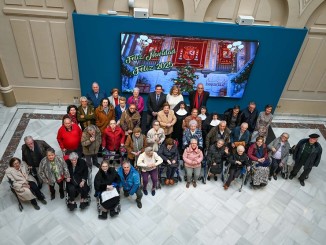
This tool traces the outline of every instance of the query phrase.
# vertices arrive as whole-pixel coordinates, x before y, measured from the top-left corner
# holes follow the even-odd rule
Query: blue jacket
[[[87,96],[88,101],[92,106],[93,104],[94,109],[95,109],[99,106],[101,101],[103,98],[107,98],[107,95],[105,91],[104,92],[100,91],[99,90],[98,97],[97,99],[93,91],[89,91],[91,92],[87,93],[86,98]]]
[[[127,177],[125,178],[123,173],[123,169],[122,166],[118,168],[118,173],[120,177],[121,181],[119,184],[119,187],[123,187],[123,190],[128,191],[130,195],[132,195],[137,192],[138,189],[140,185],[140,179],[138,171],[132,166],[130,164],[130,171]]]
[[[120,105],[117,105],[115,108],[115,120],[117,121],[121,119],[122,113]],[[128,107],[130,106],[126,105],[126,109],[130,108]]]
[[[250,143],[249,142],[249,140],[250,132],[247,130],[244,132],[240,139],[239,138],[240,134],[240,130],[241,130],[240,126],[236,127],[232,130],[232,131],[230,135],[230,142],[232,143],[236,142],[245,141],[246,144]]]

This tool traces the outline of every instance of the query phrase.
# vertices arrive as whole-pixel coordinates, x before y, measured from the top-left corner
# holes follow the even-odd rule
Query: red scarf
[[[198,91],[196,91],[194,103],[194,108],[199,109],[201,107],[204,95],[204,94],[203,92],[200,96],[199,102],[198,99],[198,95],[199,97]]]

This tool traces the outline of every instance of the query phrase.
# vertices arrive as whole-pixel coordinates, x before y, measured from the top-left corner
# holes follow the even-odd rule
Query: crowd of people
[[[100,88],[99,83],[93,82],[91,91],[85,96],[80,97],[80,106],[69,105],[57,134],[57,140],[62,153],[56,153],[52,147],[42,140],[35,140],[30,136],[25,137],[22,149],[22,161],[15,157],[11,159],[6,173],[13,183],[13,188],[21,200],[30,200],[35,209],[39,209],[36,199],[46,205],[45,196],[41,191],[43,183],[49,186],[51,201],[55,198],[55,185],[58,185],[61,200],[67,192],[67,207],[72,211],[77,208],[76,197],[80,195],[80,209],[85,209],[89,204],[89,197],[92,187],[98,201],[99,219],[107,219],[108,213],[112,217],[120,212],[120,191],[126,197],[136,195],[137,208],[142,208],[141,198],[148,193],[148,184],[151,179],[150,194],[154,197],[158,185],[164,175],[164,184],[172,186],[179,180],[175,178],[176,172],[179,177],[180,163],[185,170],[186,188],[197,187],[198,179],[206,177],[201,174],[203,166],[206,167],[207,180],[216,180],[221,175],[224,190],[228,190],[233,180],[237,178],[244,172],[251,176],[250,185],[255,188],[266,186],[271,179],[277,180],[278,174],[286,167],[291,148],[288,141],[290,134],[284,133],[267,145],[266,141],[273,117],[271,105],[266,105],[264,111],[258,113],[255,102],[250,102],[247,108],[242,109],[237,105],[228,109],[221,115],[215,112],[210,113],[206,106],[210,96],[201,83],[197,85],[197,89],[189,93],[190,107],[185,102],[178,86],[173,86],[168,95],[164,94],[161,84],[155,85],[155,91],[148,95],[146,113],[144,99],[140,96],[138,88],[134,88],[133,93],[128,99],[119,95],[119,89],[113,88],[109,97]],[[312,167],[317,167],[321,159],[322,149],[318,141],[319,134],[310,134],[309,138],[301,140],[292,152],[295,163],[289,178],[295,177],[303,165],[304,170],[298,179],[303,187]],[[116,157],[104,158],[100,164],[98,159],[105,151]],[[92,177],[93,165],[99,169],[93,182]],[[121,160],[118,170],[113,163],[119,159]],[[147,123],[142,126],[142,121]]]

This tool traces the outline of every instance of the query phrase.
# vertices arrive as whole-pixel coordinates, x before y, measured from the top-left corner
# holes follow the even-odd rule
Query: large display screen
[[[247,84],[250,80],[250,74],[259,44],[258,41],[232,40],[200,38],[157,35],[130,33],[121,33],[121,70],[122,92],[132,92],[133,88],[138,87],[141,93],[145,93],[154,92],[156,83],[162,85],[165,93],[169,93],[172,86],[175,85],[179,87],[182,93],[186,95],[191,91],[195,89],[198,83],[202,83],[212,97],[219,97],[242,98]]]

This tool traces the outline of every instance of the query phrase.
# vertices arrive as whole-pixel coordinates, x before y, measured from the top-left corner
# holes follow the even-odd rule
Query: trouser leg
[[[150,171],[150,175],[153,183],[152,189],[155,189],[157,185],[158,179],[158,171],[156,167],[154,170]]]
[[[304,168],[304,170],[300,176],[299,179],[300,181],[304,181],[309,174],[311,172],[312,168]]]
[[[137,192],[136,193],[136,201],[141,201],[141,199],[143,195],[142,190],[141,192],[141,188],[138,188]]]
[[[34,194],[39,200],[44,200],[45,198],[43,194],[39,189],[36,183],[32,181],[29,181],[30,188],[31,190]]]
[[[66,190],[68,194],[69,198],[69,201],[72,202],[74,201],[77,193],[76,187],[72,184],[71,183],[67,183],[66,186]]]
[[[187,182],[191,182],[192,176],[192,174],[194,170],[195,169],[191,168],[185,166],[186,174],[187,178]]]
[[[229,172],[229,176],[227,182],[226,180],[226,185],[229,186],[230,186],[230,184],[234,179],[235,174],[236,170],[237,169],[230,169]]]
[[[295,162],[293,169],[290,174],[291,175],[294,177],[294,175],[295,177],[303,165],[303,163],[299,161],[300,162]]]
[[[142,172],[143,184],[143,190],[146,190],[147,189],[148,179],[149,173],[147,172]]]
[[[200,175],[201,171],[201,165],[200,167],[194,168],[194,181],[195,183],[198,179]]]

